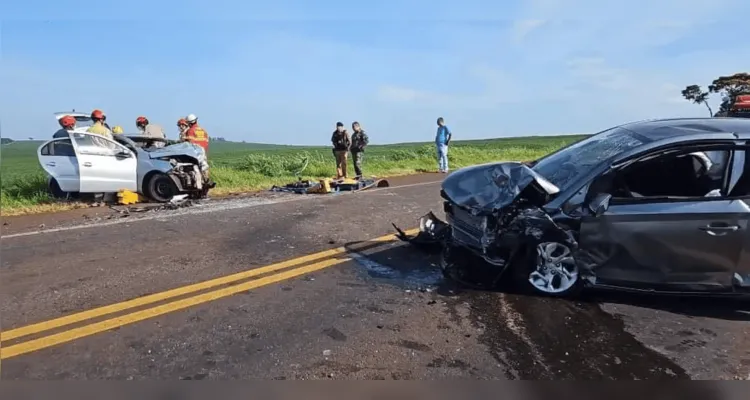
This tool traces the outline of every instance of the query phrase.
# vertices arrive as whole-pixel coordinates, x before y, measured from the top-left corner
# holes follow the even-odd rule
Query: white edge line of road
[[[179,216],[203,214],[212,212],[225,211],[237,209],[257,207],[296,201],[309,200],[316,198],[329,198],[325,196],[308,197],[304,195],[300,195],[300,197],[276,200],[260,200],[259,202],[251,204],[237,204],[233,205],[229,204],[223,207],[211,207],[211,205],[235,201],[233,200],[222,200],[216,203],[210,203],[208,207],[204,208],[189,208],[182,211],[166,214],[161,214],[157,212],[152,215],[132,219],[126,218],[119,219],[112,221],[77,225],[24,232],[13,234],[0,236],[0,240],[44,234],[91,228],[110,226],[114,225],[159,219],[171,219]],[[375,188],[359,192],[355,192],[344,194],[345,195],[353,194],[362,195],[384,191],[423,186],[441,183],[442,179],[435,181],[425,182],[382,188]]]

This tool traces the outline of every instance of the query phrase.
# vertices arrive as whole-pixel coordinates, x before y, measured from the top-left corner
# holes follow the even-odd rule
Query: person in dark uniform
[[[352,125],[353,132],[351,138],[351,152],[356,175],[358,177],[362,177],[362,165],[365,148],[369,143],[369,138],[358,122],[354,121]]]
[[[351,139],[342,122],[337,122],[335,130],[332,135],[331,140],[333,147],[333,154],[335,154],[337,174],[336,178],[338,179],[347,177],[347,167],[348,155],[351,144]]]

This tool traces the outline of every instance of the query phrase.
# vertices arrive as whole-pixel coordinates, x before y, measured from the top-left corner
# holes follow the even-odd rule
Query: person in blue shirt
[[[441,117],[436,120],[438,126],[435,141],[437,150],[438,162],[438,168],[440,173],[447,173],[449,169],[448,166],[448,146],[452,136],[450,129],[445,124],[444,119]]]

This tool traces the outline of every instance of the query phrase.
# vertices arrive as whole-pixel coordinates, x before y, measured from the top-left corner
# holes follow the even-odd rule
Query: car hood
[[[524,164],[517,162],[500,162],[474,166],[461,169],[450,174],[442,183],[442,196],[451,202],[477,215],[495,212],[516,202],[522,200],[539,207],[547,203],[551,197],[561,191],[556,186]]]
[[[205,155],[204,151],[201,147],[191,143],[183,142],[148,151],[149,157],[152,158],[159,158],[171,156],[185,155],[201,160],[205,159]]]

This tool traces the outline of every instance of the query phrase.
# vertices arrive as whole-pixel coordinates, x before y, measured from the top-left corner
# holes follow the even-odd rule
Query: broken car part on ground
[[[272,186],[271,191],[279,192],[288,192],[300,194],[322,194],[335,193],[345,191],[357,191],[369,189],[375,187],[380,188],[389,187],[388,181],[384,179],[370,178],[357,178],[353,179],[323,179],[319,181],[305,180],[301,180],[282,186]]]
[[[589,137],[527,165],[511,162],[480,165],[458,170],[446,178],[441,189],[447,222],[443,222],[431,213],[421,218],[419,235],[408,237],[399,229],[401,239],[420,247],[442,249],[442,269],[446,275],[460,279],[469,271],[477,269],[494,272],[489,279],[495,284],[502,276],[537,293],[556,296],[571,295],[586,286],[653,292],[732,294],[750,294],[750,232],[750,163],[746,162],[747,143],[750,139],[750,120],[715,118],[659,120],[626,124]]]

